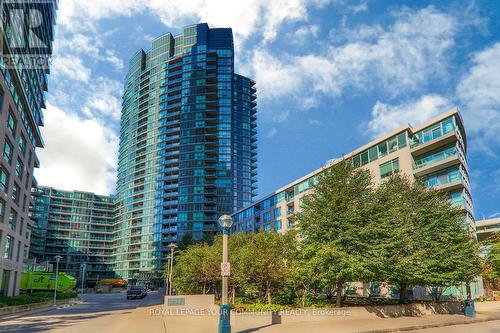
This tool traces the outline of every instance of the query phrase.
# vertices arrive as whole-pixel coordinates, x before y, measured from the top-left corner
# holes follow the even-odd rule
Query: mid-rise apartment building
[[[500,217],[495,218],[487,219],[476,221],[476,231],[478,240],[481,241],[485,240],[496,232],[500,232]]]
[[[349,160],[354,167],[360,167],[370,171],[375,183],[379,183],[397,171],[403,173],[414,179],[419,179],[428,185],[446,193],[453,205],[462,207],[464,214],[464,227],[468,229],[471,235],[475,236],[475,225],[471,192],[466,156],[467,148],[466,134],[462,119],[458,109],[453,109],[415,127],[407,125],[385,134],[339,159],[329,162],[324,166],[285,186],[245,208],[235,212],[232,216],[234,221],[232,232],[254,232],[258,230],[282,232],[294,227],[293,215],[300,211],[301,200],[306,194],[310,194],[320,174],[336,163],[343,160]],[[473,291],[477,294],[481,293],[480,281],[473,284]]]
[[[30,194],[32,188],[37,186],[32,171],[40,165],[34,149],[44,147],[39,127],[44,124],[42,110],[45,107],[45,93],[47,89],[48,59],[52,51],[53,30],[57,1],[49,1],[33,3],[26,1],[0,1],[0,39],[1,54],[0,59],[0,173],[0,295],[11,296],[18,295],[21,275],[24,268],[23,261],[28,254],[31,223],[29,218]],[[20,15],[34,15],[35,11],[40,24],[36,30],[32,29]]]
[[[67,273],[77,278],[80,283],[83,277],[86,285],[95,283],[101,279],[114,277],[112,262],[112,249],[115,207],[114,197],[98,195],[93,193],[77,191],[66,191],[40,186],[33,193],[34,204],[31,210],[31,216],[33,224],[29,256],[36,259],[39,263],[46,261],[55,262],[54,257],[58,255],[62,257],[59,264],[59,270]]]
[[[217,218],[223,214],[227,214],[251,204],[256,188],[256,101],[254,81],[235,73],[233,37],[231,28],[209,28],[206,23],[184,27],[180,35],[165,34],[153,40],[150,51],[141,50],[131,59],[125,82],[122,111],[118,168],[116,236],[113,245],[115,252],[115,270],[120,277],[131,279],[141,274],[162,269],[169,252],[168,244],[190,237],[198,241],[218,231]]]

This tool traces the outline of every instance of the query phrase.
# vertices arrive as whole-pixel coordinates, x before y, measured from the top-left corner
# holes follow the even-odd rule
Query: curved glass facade
[[[167,245],[172,242],[178,242],[188,235],[194,239],[202,239],[205,235],[217,232],[217,218],[223,214],[229,214],[251,203],[256,189],[256,95],[255,82],[234,72],[234,48],[231,28],[210,29],[206,23],[184,27],[182,35],[174,36],[168,33],[154,40],[148,52],[141,50],[131,59],[125,85],[122,114],[117,191],[117,211],[115,251],[115,272],[124,278],[134,278],[144,272],[162,268],[169,251]]]

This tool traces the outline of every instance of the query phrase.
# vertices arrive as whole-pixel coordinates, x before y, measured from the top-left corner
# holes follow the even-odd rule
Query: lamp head
[[[218,222],[219,226],[224,229],[229,229],[233,225],[233,221],[230,215],[223,215],[219,217]]]
[[[174,250],[178,248],[177,244],[175,243],[170,243],[168,246],[169,248]]]

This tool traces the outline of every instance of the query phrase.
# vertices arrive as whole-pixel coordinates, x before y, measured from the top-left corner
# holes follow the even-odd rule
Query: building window
[[[11,230],[15,230],[17,221],[17,212],[13,209],[11,208],[8,221],[8,226]]]
[[[14,184],[13,189],[12,196],[12,200],[18,205],[19,205],[20,195],[20,187],[16,184]]]
[[[16,162],[16,165],[15,170],[16,174],[20,180],[22,180],[24,168],[24,165],[22,161],[18,158]]]
[[[12,162],[13,151],[13,147],[11,143],[6,139],[5,142],[3,152],[3,159],[10,165]]]
[[[1,114],[3,110],[4,96],[4,91],[0,86],[0,114]]]
[[[6,239],[4,246],[4,259],[12,259],[13,246],[14,242],[14,238],[11,236],[7,236]]]
[[[11,271],[9,270],[4,270],[2,274],[0,286],[0,294],[5,297],[9,296],[8,295],[9,286],[10,282],[10,275]]]
[[[395,173],[399,171],[399,163],[398,158],[392,160],[381,165],[380,166],[380,175],[381,179],[383,179],[390,176]]]
[[[19,262],[20,258],[21,250],[21,241],[18,241],[18,244],[16,258],[16,262]]]
[[[18,139],[18,142],[20,150],[21,151],[23,156],[24,156],[26,149],[26,140],[24,136],[22,135],[20,135]]]
[[[271,217],[270,216],[270,212],[265,212],[263,215],[263,221],[266,222],[270,221]]]
[[[9,112],[7,124],[10,131],[15,138],[17,126],[17,121],[11,109],[9,109]]]
[[[3,199],[0,199],[0,223],[2,223],[4,222],[5,210],[6,203],[5,202]],[[0,238],[0,244],[1,242],[1,236]]]
[[[274,227],[274,228],[276,231],[281,230],[282,226],[282,224],[281,220],[277,220],[276,222],[275,220]]]
[[[9,176],[7,172],[1,166],[0,168],[0,188],[3,192],[7,193],[9,180]]]
[[[275,208],[274,211],[274,217],[276,218],[281,216],[281,209],[279,208]]]

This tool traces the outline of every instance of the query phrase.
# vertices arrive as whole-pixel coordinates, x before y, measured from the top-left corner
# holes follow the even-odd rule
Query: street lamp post
[[[222,298],[220,308],[219,333],[231,333],[230,318],[230,305],[228,302],[228,278],[230,274],[230,265],[228,261],[228,239],[229,231],[233,223],[232,218],[228,215],[223,215],[219,218],[218,223],[222,230],[223,236],[223,251],[221,267],[222,283]]]
[[[58,255],[53,258],[56,260],[56,270],[55,281],[54,294],[53,305],[56,306],[57,289],[58,285],[58,270],[59,262],[62,258],[62,257]]]
[[[175,243],[171,243],[168,247],[169,247],[171,251],[170,257],[170,261],[169,280],[169,290],[168,295],[171,296],[172,294],[172,277],[173,269],[174,253],[175,249],[179,248],[178,247]]]
[[[166,258],[165,271],[164,291],[165,295],[168,295],[169,281],[170,273],[170,256],[167,256]]]
[[[81,285],[82,295],[84,292],[84,284],[86,269],[86,263],[83,263],[82,266],[82,280]]]

